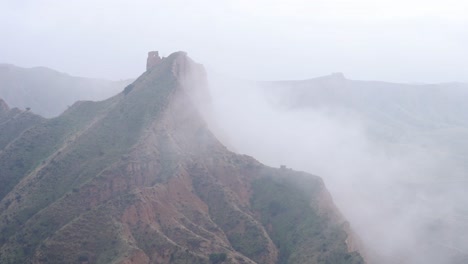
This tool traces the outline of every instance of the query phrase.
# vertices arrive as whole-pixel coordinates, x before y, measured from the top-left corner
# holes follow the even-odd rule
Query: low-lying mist
[[[218,138],[231,149],[237,152],[250,155],[270,166],[277,167],[284,165],[295,170],[302,170],[322,177],[332,195],[335,202],[362,242],[365,256],[370,263],[461,263],[467,255],[468,214],[462,210],[468,199],[462,188],[464,169],[453,159],[449,149],[444,149],[392,142],[372,134],[374,125],[357,111],[331,104],[323,104],[314,108],[298,107],[284,102],[289,101],[287,89],[278,89],[276,84],[242,81],[216,76],[210,80],[210,91],[213,111],[209,113],[209,122]]]

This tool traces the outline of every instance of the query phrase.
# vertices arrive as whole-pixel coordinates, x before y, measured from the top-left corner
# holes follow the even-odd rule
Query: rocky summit
[[[147,71],[120,93],[104,101],[79,101],[58,117],[46,120],[29,112],[11,110],[0,100],[0,263],[118,263],[122,264],[141,263],[365,263],[358,251],[349,226],[335,207],[320,177],[286,168],[270,168],[251,157],[234,153],[222,145],[209,130],[192,98],[206,85],[204,68],[182,52],[176,52],[165,58],[160,58],[157,52],[150,52],[147,64]]]

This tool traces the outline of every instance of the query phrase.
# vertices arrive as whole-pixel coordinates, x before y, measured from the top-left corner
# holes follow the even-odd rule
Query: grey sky
[[[372,79],[405,82],[419,82],[468,81],[468,18],[464,13],[468,8],[468,2],[461,0],[381,0],[377,1],[365,0],[322,0],[310,1],[300,0],[276,1],[257,0],[217,1],[211,0],[189,1],[178,0],[164,1],[137,0],[133,1],[113,0],[0,0],[0,34],[1,38],[0,61],[21,66],[46,66],[75,75],[116,79],[123,79],[138,76],[144,69],[147,50],[159,50],[164,55],[179,50],[186,50],[191,57],[205,65],[209,70],[249,79],[304,79],[339,71],[354,79]]]

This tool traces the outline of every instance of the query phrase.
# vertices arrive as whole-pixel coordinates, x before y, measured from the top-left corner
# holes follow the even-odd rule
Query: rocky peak
[[[198,108],[203,107],[201,104],[205,105],[211,102],[210,96],[207,88],[208,84],[206,71],[203,65],[194,61],[183,51],[178,51],[171,54],[169,56],[160,58],[157,51],[151,51],[148,53],[147,68],[147,74],[141,76],[138,81],[131,86],[138,86],[136,83],[149,81],[154,82],[163,76],[172,75],[178,84],[172,88],[175,90],[180,90],[187,94],[191,99],[193,104],[197,104]],[[152,89],[152,85],[147,87]]]
[[[331,76],[333,79],[340,80],[344,80],[346,79],[345,75],[341,72],[335,72],[331,74]]]
[[[151,51],[149,52],[148,53],[147,64],[146,69],[147,71],[151,69],[157,65],[161,63],[162,59],[159,55],[158,51]]]

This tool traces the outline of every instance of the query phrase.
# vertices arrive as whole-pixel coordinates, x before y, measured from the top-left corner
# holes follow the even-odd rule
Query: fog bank
[[[296,170],[303,170],[322,177],[338,206],[363,241],[370,260],[376,263],[455,263],[468,255],[467,239],[462,234],[467,234],[466,215],[462,207],[468,204],[468,195],[464,194],[465,170],[453,157],[451,150],[429,146],[424,148],[417,144],[398,144],[372,134],[376,127],[359,112],[324,102],[320,106],[312,108],[295,107],[288,103],[288,89],[279,89],[277,84],[246,82],[214,75],[210,85],[213,107],[213,116],[211,121],[217,125],[216,133],[232,150],[250,155],[269,165],[276,167],[283,165]]]

